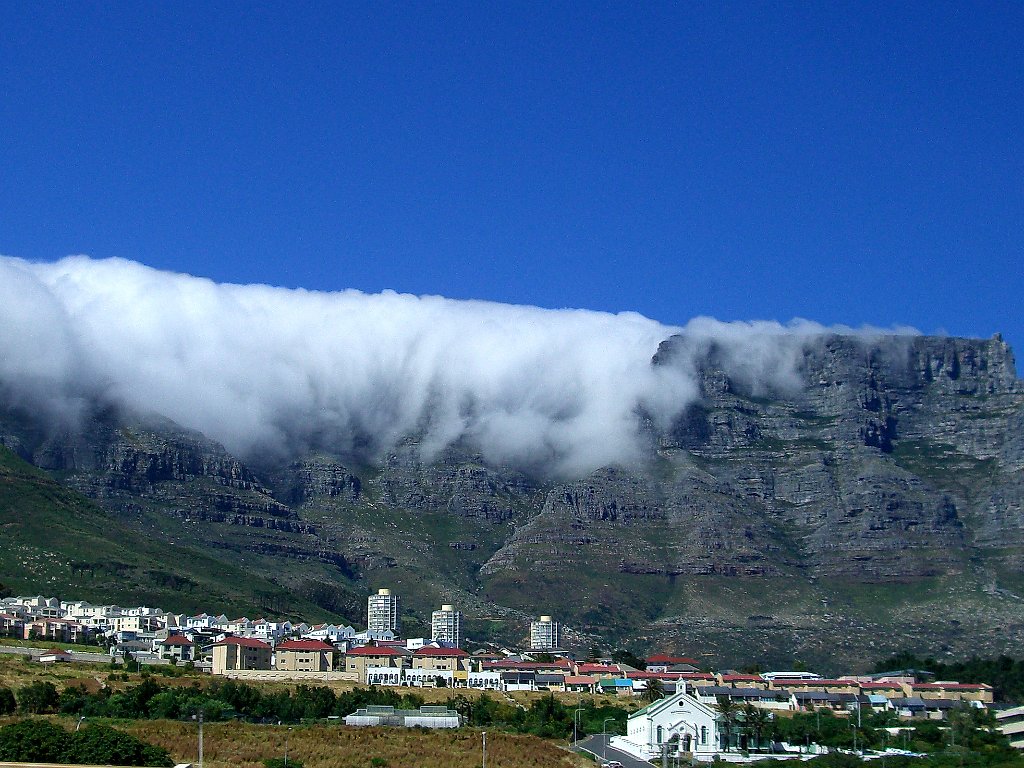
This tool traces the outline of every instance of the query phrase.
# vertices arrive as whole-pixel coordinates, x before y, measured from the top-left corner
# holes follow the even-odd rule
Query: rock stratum
[[[682,335],[664,340],[650,365],[671,365],[685,356],[696,371],[699,395],[669,427],[644,420],[647,458],[632,465],[605,467],[584,477],[555,479],[492,465],[458,444],[427,460],[413,435],[377,458],[335,455],[328,449],[286,459],[233,456],[218,443],[154,415],[137,415],[98,403],[73,429],[10,405],[0,410],[0,443],[105,511],[117,525],[170,547],[188,543],[209,570],[215,563],[269,585],[254,591],[244,584],[215,606],[203,592],[182,592],[182,608],[286,613],[298,606],[361,625],[367,593],[387,585],[403,596],[407,634],[423,630],[438,602],[455,603],[469,616],[469,635],[476,640],[523,641],[531,616],[552,613],[567,626],[570,643],[684,652],[716,663],[861,665],[902,649],[941,654],[1024,654],[1024,387],[1016,376],[1012,351],[1001,339],[824,335],[802,344],[792,375],[773,387],[749,382],[713,343],[695,350]],[[110,572],[77,559],[74,570],[49,577],[86,597],[120,587],[140,599],[168,596],[145,583],[112,585]],[[11,565],[0,581],[21,588],[47,588]],[[61,557],[61,530],[38,548]],[[14,547],[19,527],[7,525],[0,536]]]

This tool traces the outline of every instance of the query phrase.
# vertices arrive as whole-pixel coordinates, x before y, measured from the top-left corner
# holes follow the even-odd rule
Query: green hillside
[[[188,546],[156,541],[134,530],[81,495],[58,484],[46,474],[28,464],[6,448],[0,447],[0,582],[15,593],[55,595],[98,602],[136,603],[160,606],[170,610],[193,611],[205,610],[254,616],[267,613],[265,604],[274,599],[306,618],[327,617],[323,610],[290,594],[270,580]]]

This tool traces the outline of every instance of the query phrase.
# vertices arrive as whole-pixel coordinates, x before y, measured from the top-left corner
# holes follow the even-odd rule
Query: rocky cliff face
[[[10,408],[0,420],[0,441],[155,536],[194,538],[332,608],[358,605],[358,595],[385,584],[404,591],[412,623],[424,620],[436,601],[457,602],[479,619],[469,625],[476,635],[520,639],[531,614],[555,613],[587,642],[591,637],[716,655],[721,661],[815,659],[841,640],[851,659],[871,659],[891,649],[1024,652],[1024,577],[1024,389],[1016,377],[1012,353],[1003,340],[826,336],[802,340],[781,376],[759,377],[730,350],[676,336],[662,343],[653,366],[690,366],[699,384],[700,396],[667,428],[648,423],[649,460],[631,467],[609,467],[573,480],[537,479],[506,467],[487,466],[469,451],[456,448],[427,461],[412,438],[375,463],[321,453],[255,469],[202,436],[161,421],[99,411],[79,430],[48,431]]]

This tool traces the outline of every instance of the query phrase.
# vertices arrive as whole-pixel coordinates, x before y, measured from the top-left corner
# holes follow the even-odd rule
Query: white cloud
[[[723,323],[700,317],[683,328],[666,326],[633,313],[611,314],[581,310],[553,310],[384,292],[370,296],[353,290],[334,293],[227,284],[156,270],[128,261],[70,257],[46,265],[0,257],[0,378],[16,396],[67,417],[85,397],[98,396],[140,412],[156,412],[225,444],[232,451],[246,456],[262,450],[300,451],[313,446],[343,452],[369,441],[370,450],[385,450],[406,435],[417,434],[429,452],[464,438],[492,462],[539,466],[570,475],[642,456],[644,446],[639,434],[641,409],[665,425],[698,396],[692,361],[713,345],[732,375],[752,386],[790,387],[799,381],[800,350],[807,339],[833,330],[810,323]],[[688,354],[677,355],[672,365],[651,366],[651,360],[664,338],[682,332]]]

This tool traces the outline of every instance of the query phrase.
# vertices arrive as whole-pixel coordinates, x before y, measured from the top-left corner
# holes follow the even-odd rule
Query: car
[[[616,761],[609,761],[604,763],[603,764],[603,768],[623,768],[623,766],[620,762]]]

